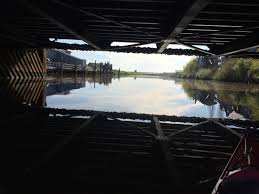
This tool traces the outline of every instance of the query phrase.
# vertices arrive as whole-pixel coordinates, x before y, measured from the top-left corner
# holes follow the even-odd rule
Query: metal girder
[[[160,47],[159,47],[157,52],[159,53],[163,53],[163,52],[171,42],[173,42],[178,34],[180,34],[186,27],[199,13],[204,7],[208,4],[209,0],[195,0],[192,4],[187,10],[183,16],[183,17],[180,18],[178,23],[177,23],[173,29],[173,30],[167,38],[168,39],[165,39]]]
[[[181,45],[189,47],[198,51],[205,54],[210,55],[217,55],[209,51],[202,49],[199,48],[188,44],[177,41],[176,42],[176,43],[181,44]]]
[[[136,126],[131,124],[127,122],[125,122],[119,119],[108,114],[102,114],[108,118],[110,118],[124,124],[125,125],[132,127],[141,131],[145,134],[155,138],[156,136],[156,135],[149,131],[141,127]]]
[[[183,129],[176,132],[172,133],[166,137],[170,138],[168,139],[172,138],[172,137],[187,131],[191,129],[193,129],[199,126],[207,125],[207,124],[211,122],[208,120],[205,121],[194,125],[193,125],[189,127],[187,127]]]
[[[202,33],[198,35],[187,36],[183,38],[185,39],[189,39],[196,38],[206,37],[213,36],[215,34],[223,34],[221,35],[227,34],[231,34],[236,31],[254,30],[255,29],[259,28],[259,26],[254,26],[252,27],[242,27],[234,29],[229,30],[228,28],[228,30],[224,30],[216,32],[208,33]],[[232,36],[231,38],[233,38]]]
[[[230,133],[230,134],[235,136],[237,138],[241,139],[242,137],[243,136],[234,130],[224,125],[217,121],[212,120],[213,123],[220,126],[226,130],[226,132]]]
[[[154,145],[153,144],[154,150],[156,150],[157,151],[156,156],[158,159],[158,161],[161,161],[165,166],[170,179],[171,179],[171,183],[174,188],[175,191],[179,191],[182,189],[180,189],[182,185],[181,184],[180,172],[179,171],[176,167],[174,158],[171,155],[171,153],[169,147],[169,138],[165,135],[163,130],[160,124],[159,120],[157,116],[153,116],[151,121],[152,127],[155,131],[156,131],[157,135],[155,138]]]
[[[151,41],[153,42],[140,43],[132,44],[133,45],[119,46],[115,47],[114,46],[112,47],[111,45],[111,47],[105,50],[110,51],[114,51],[122,49],[133,48],[139,46],[143,46],[149,44],[155,44],[161,42],[159,40],[155,42]]]
[[[26,47],[33,48],[37,47],[40,48],[52,48],[65,49],[74,50],[89,51],[93,51],[97,50],[95,49],[89,45],[85,44],[73,44],[63,43],[52,41],[45,40],[45,41],[41,40],[31,39],[24,39],[27,43],[31,42],[36,43],[40,46],[33,45],[29,45]],[[132,53],[136,53],[155,54],[156,52],[156,48],[142,47],[136,47],[138,46],[145,45],[143,44],[133,44],[135,45],[121,46],[110,46],[105,49],[105,51],[117,52]],[[166,49],[163,54],[170,55],[178,55],[197,56],[201,56],[206,55],[197,50],[189,49]],[[8,44],[10,45],[8,46],[14,46],[12,45]],[[1,34],[0,37],[1,39]]]
[[[254,48],[259,47],[259,40],[258,36],[259,30],[257,30],[253,33],[251,34],[240,38],[227,44],[224,44],[224,47],[218,47],[214,46],[212,49],[212,52],[216,53],[218,55],[230,55],[244,51]]]
[[[68,24],[68,21],[66,21],[60,17],[57,17],[57,14],[50,14],[48,10],[48,12],[44,10],[43,9],[27,0],[24,0],[25,3],[28,8],[37,14],[38,14],[43,17],[47,18],[47,19],[61,28],[65,31],[72,35],[77,39],[79,39],[85,42],[90,45],[97,50],[101,50],[101,48],[92,41],[90,40],[89,35],[87,37],[84,33],[76,31],[75,29]],[[64,17],[66,16],[61,16]]]
[[[84,9],[78,8],[80,7],[75,7],[72,5],[62,2],[58,0],[52,0],[56,3],[64,7],[66,7],[80,12],[87,15],[95,17],[102,20],[107,21],[116,25],[120,26],[133,30],[133,31],[140,32],[144,34],[158,38],[162,38],[162,37],[148,32],[143,30],[141,30],[138,28],[127,25],[113,19],[110,19],[94,13],[88,11]]]
[[[97,0],[92,2],[80,1],[70,1],[52,0],[35,2],[31,0],[13,1],[15,2],[8,2],[1,20],[4,31],[0,33],[2,44],[11,47],[32,47],[65,48],[87,50],[102,50],[120,52],[147,53],[210,55],[217,54],[236,56],[245,56],[258,57],[257,53],[243,52],[239,52],[247,49],[257,47],[257,39],[256,34],[259,24],[257,9],[259,5],[256,0],[228,2],[225,0],[214,1],[208,0],[176,0],[172,1],[168,0],[116,0],[112,1],[108,0]],[[75,44],[71,45],[61,44],[50,42],[48,38],[61,39],[80,39],[88,43],[81,46]],[[196,50],[166,49],[170,43],[176,43],[188,46]],[[112,41],[121,42],[131,42],[137,44],[118,47],[111,47]],[[137,46],[153,43],[157,44],[157,48],[140,48]],[[211,50],[205,50],[195,47],[195,45],[207,45]]]
[[[254,1],[251,2],[247,1],[242,2],[244,1],[231,2],[233,1],[221,1],[223,2],[217,1],[212,1],[212,3],[210,3],[214,5],[227,6],[239,6],[243,7],[246,6],[252,7],[259,6],[258,2]]]

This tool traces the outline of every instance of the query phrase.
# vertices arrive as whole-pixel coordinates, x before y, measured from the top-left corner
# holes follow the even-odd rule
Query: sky
[[[177,70],[182,70],[184,65],[193,57],[185,56],[164,55],[158,54],[145,54],[125,53],[121,53],[98,51],[77,51],[73,50],[72,55],[82,59],[86,59],[87,63],[96,61],[99,62],[109,62],[113,65],[113,69],[118,69],[128,71],[132,71],[136,70],[139,72],[174,72]]]
[[[183,56],[185,55],[178,56],[174,55],[154,54],[150,54],[120,53],[104,51],[87,51],[71,50],[72,55],[82,59],[86,59],[87,63],[96,61],[97,62],[109,62],[113,65],[113,69],[118,69],[126,71],[132,71],[136,70],[139,72],[160,72],[158,73],[167,72],[174,72],[178,70],[182,70],[185,65],[194,57],[190,56]],[[72,43],[76,43],[81,44],[85,42],[74,40],[58,40],[58,42]],[[115,45],[122,46],[129,43],[113,43],[112,46],[117,46]],[[187,48],[183,46],[171,46],[168,48]],[[155,45],[144,45],[150,47],[155,47]]]

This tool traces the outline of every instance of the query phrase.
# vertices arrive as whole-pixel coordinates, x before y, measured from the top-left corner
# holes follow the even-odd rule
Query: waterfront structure
[[[48,49],[47,52],[47,70],[52,72],[54,71],[63,73],[64,71],[69,73],[74,72],[84,72],[86,68],[86,60],[82,59],[76,57],[71,55],[71,51],[59,49]]]

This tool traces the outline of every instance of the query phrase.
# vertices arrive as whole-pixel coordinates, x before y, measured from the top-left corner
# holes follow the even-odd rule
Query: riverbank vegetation
[[[213,80],[227,81],[236,82],[258,83],[259,83],[259,60],[251,59],[233,59],[235,58],[225,59],[224,61],[220,66],[216,67],[205,68],[201,68],[198,63],[198,59],[196,58],[195,58],[188,63],[180,74],[178,74],[178,77],[185,78],[192,78],[196,79]]]
[[[247,118],[254,120],[259,120],[259,96],[258,89],[257,85],[253,84],[248,85],[243,83],[236,84],[230,83],[215,82],[211,81],[196,80],[178,79],[177,82],[181,83],[184,90],[189,97],[194,100],[210,106],[214,105],[218,103],[220,105],[220,109],[225,111],[227,115],[233,112],[239,113]]]

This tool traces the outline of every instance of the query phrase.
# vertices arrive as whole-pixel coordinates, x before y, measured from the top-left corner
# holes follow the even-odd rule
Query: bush
[[[214,76],[213,78],[217,80],[232,81],[243,82],[247,82],[249,79],[249,70],[252,64],[252,61],[249,59],[227,59],[217,71]]]
[[[253,82],[259,83],[259,62],[258,60],[254,60],[251,66],[250,67],[249,71],[248,72],[249,79],[252,83]]]
[[[220,80],[225,80],[230,79],[231,76],[232,78],[233,70],[232,68],[234,64],[230,62],[226,62],[228,63],[224,63],[216,72],[213,77],[213,79]]]
[[[214,78],[213,77],[213,75],[214,73],[212,69],[204,68],[203,68],[199,70],[198,71],[196,74],[196,78],[199,79],[206,79],[206,80]]]
[[[198,62],[197,58],[193,59],[189,62],[187,64],[184,68],[182,73],[182,77],[187,78],[196,78],[196,71],[197,73],[199,69]]]
[[[246,82],[252,82],[259,83],[259,60],[251,59],[235,59],[231,58],[225,59],[225,60],[221,66],[216,69],[212,68],[200,68],[198,64],[198,59],[196,58],[190,61],[184,68],[182,72],[181,77],[186,78],[208,79],[222,80],[225,81]]]

